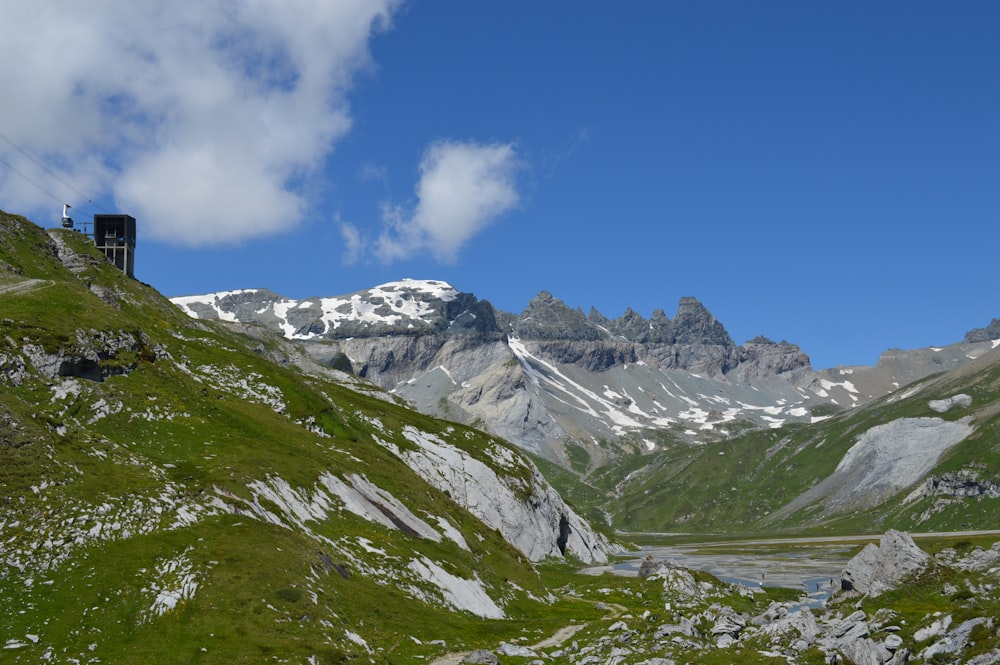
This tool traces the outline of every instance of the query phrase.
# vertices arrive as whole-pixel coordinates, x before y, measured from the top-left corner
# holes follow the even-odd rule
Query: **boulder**
[[[492,652],[485,650],[476,650],[467,655],[462,659],[461,663],[465,664],[482,665],[499,665],[499,658]]]
[[[746,619],[731,608],[727,606],[723,606],[711,630],[712,635],[718,636],[723,635],[730,635],[737,638],[746,625]]]
[[[891,530],[882,535],[879,546],[869,544],[849,562],[841,576],[841,592],[851,592],[876,597],[895,587],[906,577],[922,569],[928,564],[930,557],[917,546],[908,534]]]
[[[663,565],[661,563],[654,560],[652,554],[648,554],[641,563],[638,572],[638,577],[643,578],[647,577],[657,570]]]
[[[513,656],[531,658],[537,657],[536,652],[529,648],[521,645],[516,645],[506,642],[502,642],[498,651],[503,655],[508,656]]]

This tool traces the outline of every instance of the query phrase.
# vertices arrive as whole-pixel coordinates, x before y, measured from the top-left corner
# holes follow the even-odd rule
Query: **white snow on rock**
[[[464,610],[482,618],[501,619],[505,617],[503,610],[494,602],[486,592],[481,581],[477,578],[469,580],[450,574],[434,562],[425,557],[409,561],[408,568],[419,577],[437,587],[446,603],[460,610]]]
[[[296,327],[288,321],[289,313],[299,308],[317,306],[322,311],[316,322],[322,322],[325,331],[336,329],[346,322],[356,322],[391,325],[409,321],[430,324],[439,315],[432,301],[449,302],[457,298],[458,292],[448,283],[435,280],[403,279],[344,296],[305,299],[299,300],[282,298],[271,303],[257,314],[264,314],[269,310],[279,322],[279,326],[288,339],[310,339],[316,336],[312,331],[296,332]],[[259,290],[250,289],[171,298],[172,302],[190,316],[197,318],[209,318],[201,308],[206,307],[220,320],[237,321],[236,313],[224,308],[223,300],[229,296],[255,293]]]
[[[509,476],[503,479],[491,468],[468,453],[433,435],[409,426],[402,432],[407,439],[418,446],[418,450],[402,449],[393,444],[376,439],[382,445],[390,449],[430,484],[445,492],[491,528],[498,529],[503,537],[534,562],[550,556],[572,555],[587,563],[607,561],[610,547],[606,539],[594,532],[588,523],[569,508],[533,465],[521,460],[522,472],[529,477],[526,481]]]
[[[204,305],[213,309],[218,319],[231,322],[238,321],[233,313],[225,310],[220,304],[221,300],[228,296],[237,295],[247,293],[251,294],[256,293],[259,289],[241,289],[239,290],[225,291],[202,295],[187,296],[171,298],[171,302],[178,306],[186,313],[195,318],[199,317],[191,307],[193,305]]]

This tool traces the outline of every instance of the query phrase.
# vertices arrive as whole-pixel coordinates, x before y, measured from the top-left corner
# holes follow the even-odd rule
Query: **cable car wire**
[[[2,157],[0,157],[0,162],[9,168],[14,173],[22,178],[50,197],[58,203],[65,203],[65,201],[56,196],[42,186],[27,175],[15,167]]]
[[[33,156],[23,148],[18,145],[0,131],[0,138],[48,174],[84,199],[87,203],[104,212],[109,212],[104,208],[96,203],[85,194],[62,177],[50,169],[42,162]],[[14,168],[9,162],[0,158],[1,161],[13,171],[33,184],[47,194],[61,203],[65,203],[46,190],[23,173]]]

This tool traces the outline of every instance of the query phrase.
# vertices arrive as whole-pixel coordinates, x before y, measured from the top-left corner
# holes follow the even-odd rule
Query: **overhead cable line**
[[[23,155],[46,173],[70,189],[94,207],[105,212],[109,212],[107,210],[92,200],[84,193],[49,168],[42,162],[33,156],[23,148],[16,144],[0,131],[0,138]],[[26,179],[47,194],[61,203],[65,202],[56,197],[16,169],[8,162],[0,158],[1,161],[19,175]]]
[[[27,175],[12,165],[0,156],[0,163],[2,163],[10,169],[14,173],[22,178],[50,197],[58,203],[62,204],[66,202],[53,194]]]

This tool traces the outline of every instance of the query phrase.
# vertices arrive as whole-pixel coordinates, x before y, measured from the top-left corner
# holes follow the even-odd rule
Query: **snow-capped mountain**
[[[634,450],[654,450],[671,439],[703,443],[747,430],[822,419],[837,410],[859,406],[926,375],[956,367],[993,347],[990,341],[970,341],[944,348],[886,352],[875,367],[845,367],[816,371],[797,345],[758,337],[738,346],[718,320],[695,298],[682,298],[673,319],[658,309],[649,320],[629,309],[614,321],[593,310],[588,314],[570,308],[548,292],[540,292],[520,314],[506,313],[442,281],[408,279],[341,296],[292,300],[260,288],[175,298],[171,301],[196,318],[258,323],[302,344],[317,360],[346,368],[404,397],[423,412],[477,425],[553,460],[567,463],[566,445],[586,448],[592,466],[604,460],[608,443]]]

